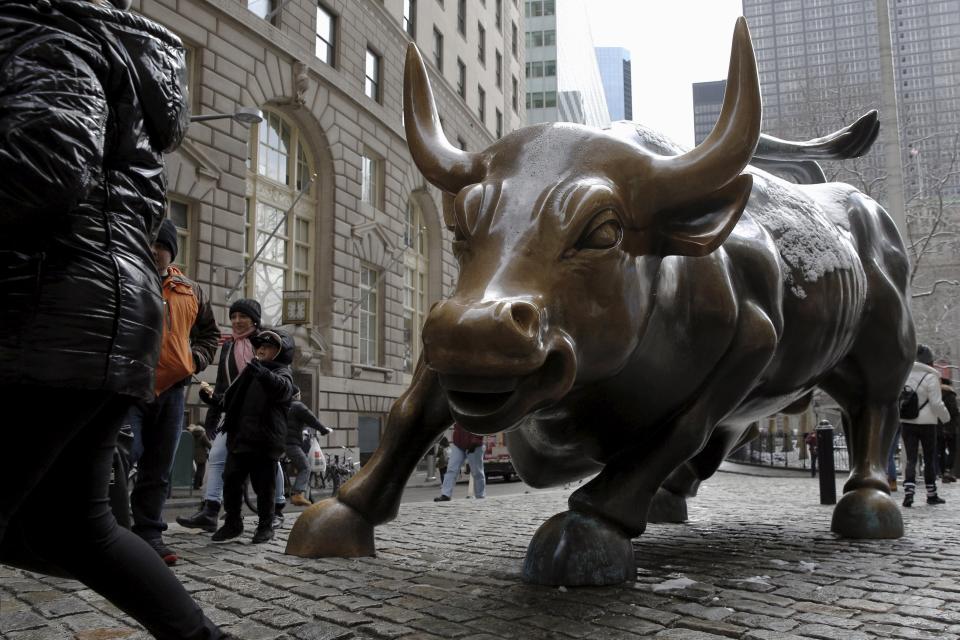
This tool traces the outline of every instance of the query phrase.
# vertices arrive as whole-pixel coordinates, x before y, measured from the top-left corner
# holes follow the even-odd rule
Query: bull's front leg
[[[354,557],[375,555],[374,527],[396,517],[405,485],[419,461],[438,437],[452,422],[445,396],[439,385],[436,374],[428,369],[421,358],[415,371],[411,385],[394,403],[388,416],[383,440],[371,458],[352,479],[341,488],[337,495],[310,506],[297,519],[288,538],[286,553],[303,557]]]
[[[646,527],[648,510],[659,487],[673,471],[703,449],[716,424],[740,404],[764,369],[776,348],[776,332],[768,317],[754,305],[747,303],[744,307],[738,328],[726,355],[711,377],[710,386],[687,411],[643,441],[625,449],[608,462],[601,473],[571,495],[568,502],[570,510],[553,516],[537,530],[529,546],[523,568],[523,580],[537,584],[577,586],[615,584],[635,580],[636,567],[631,539],[642,534]]]

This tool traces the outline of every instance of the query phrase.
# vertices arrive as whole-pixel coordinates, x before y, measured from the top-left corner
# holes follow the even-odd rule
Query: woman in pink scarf
[[[216,383],[213,392],[222,395],[254,357],[254,348],[249,339],[261,328],[261,305],[254,299],[239,299],[230,306],[229,313],[233,335],[222,344]],[[218,527],[218,516],[222,503],[223,481],[222,477],[227,455],[226,434],[218,431],[222,411],[217,407],[210,407],[203,425],[213,443],[209,455],[204,480],[205,486],[204,501],[199,511],[190,517],[177,516],[176,521],[184,527],[201,529],[212,533]],[[282,519],[282,510],[285,505],[283,476],[278,464],[276,511],[278,519]]]

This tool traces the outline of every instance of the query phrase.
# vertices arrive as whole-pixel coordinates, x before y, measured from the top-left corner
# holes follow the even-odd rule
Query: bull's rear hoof
[[[688,520],[687,505],[685,497],[661,488],[655,494],[648,512],[647,522],[652,523],[682,523]]]
[[[544,585],[591,586],[618,584],[635,580],[636,570],[633,548],[630,538],[618,528],[597,518],[571,511],[567,511],[553,516],[538,529],[529,545],[523,567],[523,578],[525,582]]]
[[[886,492],[869,488],[861,488],[845,493],[833,511],[831,530],[841,536],[849,538],[866,539],[889,539],[902,537],[904,533],[903,521],[900,510],[893,499]]]
[[[285,553],[308,558],[331,557],[358,557],[375,555],[374,528],[354,509],[332,497],[323,500],[311,506],[302,512],[296,521],[289,535]]]

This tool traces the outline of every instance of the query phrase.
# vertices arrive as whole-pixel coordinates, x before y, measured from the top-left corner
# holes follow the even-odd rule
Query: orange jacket
[[[212,361],[218,344],[220,334],[210,306],[204,299],[202,292],[198,285],[187,278],[172,265],[162,283],[162,293],[164,301],[164,318],[163,333],[156,375],[155,391],[157,395],[180,382],[193,373],[201,371]]]

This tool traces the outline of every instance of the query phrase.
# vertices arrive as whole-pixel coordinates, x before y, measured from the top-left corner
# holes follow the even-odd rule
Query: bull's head
[[[709,137],[697,148],[678,156],[657,155],[634,140],[584,126],[562,123],[532,126],[511,133],[481,152],[469,153],[452,147],[442,132],[424,64],[414,44],[408,47],[405,74],[404,109],[406,135],[413,159],[428,181],[444,192],[444,223],[455,233],[454,250],[461,269],[454,296],[434,306],[423,329],[424,356],[428,366],[438,374],[454,418],[473,432],[490,433],[509,428],[528,413],[552,406],[573,387],[611,376],[623,368],[640,341],[652,306],[654,283],[663,256],[704,256],[720,246],[737,222],[750,194],[752,179],[740,174],[753,154],[760,132],[761,108],[756,66],[746,22],[741,18],[736,25],[726,93],[720,118]]]

